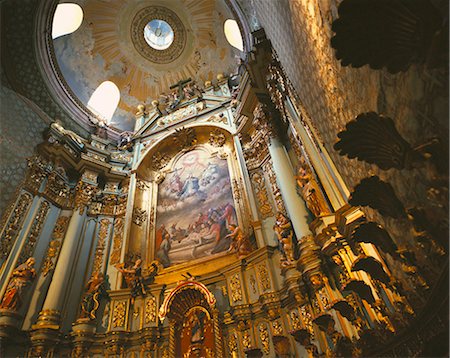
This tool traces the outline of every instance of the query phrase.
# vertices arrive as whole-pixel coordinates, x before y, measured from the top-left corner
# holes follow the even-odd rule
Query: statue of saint
[[[330,210],[323,194],[309,167],[302,158],[298,171],[297,176],[295,176],[298,185],[301,190],[302,194],[308,208],[316,218],[320,216],[330,214]]]
[[[146,292],[143,280],[141,267],[142,261],[141,259],[137,259],[132,267],[128,268],[124,268],[124,264],[119,264],[115,266],[124,276],[126,284],[131,290],[131,304],[133,304],[135,299],[138,295],[145,296]]]
[[[16,311],[21,307],[22,301],[21,301],[24,289],[32,282],[36,275],[34,267],[35,261],[34,257],[29,257],[26,262],[20,265],[13,271],[5,293],[0,304],[0,309],[7,309],[11,310]]]
[[[279,243],[280,250],[283,254],[283,260],[280,264],[284,267],[289,266],[295,263],[295,257],[296,247],[297,243],[294,231],[293,232],[292,224],[288,217],[281,212],[278,212],[276,216],[276,221],[273,227],[274,230]]]
[[[252,247],[251,243],[249,239],[237,225],[229,225],[229,230],[232,232],[223,239],[231,238],[233,240],[228,251],[230,252],[233,251],[237,253],[239,258],[241,258],[247,255],[252,251]]]
[[[108,297],[105,287],[105,280],[103,274],[97,272],[92,275],[86,286],[86,291],[81,303],[81,309],[80,318],[88,318],[89,320],[93,320],[97,317],[95,315],[100,303],[100,299],[103,297]]]

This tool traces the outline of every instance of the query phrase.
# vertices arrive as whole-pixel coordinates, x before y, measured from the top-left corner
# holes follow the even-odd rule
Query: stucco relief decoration
[[[210,132],[209,142],[212,146],[217,147],[221,147],[225,144],[226,140],[225,134],[221,131],[217,129],[214,130]]]
[[[237,218],[233,198],[227,160],[223,160],[211,155],[205,149],[195,149],[180,156],[174,166],[172,171],[166,174],[164,181],[159,185],[156,212],[156,235],[155,246],[156,258],[165,267],[216,254],[223,253],[230,249],[232,238],[230,234],[236,228]]]
[[[100,227],[98,235],[98,240],[95,252],[93,267],[93,274],[96,273],[100,273],[102,268],[104,252],[105,249],[106,239],[109,233],[110,221],[106,219],[102,219],[100,222]]]
[[[189,150],[197,144],[197,136],[194,128],[186,128],[182,127],[184,128],[176,129],[174,134],[173,137],[173,141],[176,146],[181,150]]]
[[[50,209],[50,204],[46,201],[42,202],[34,219],[32,226],[22,250],[19,257],[18,262],[24,262],[28,258],[32,256],[38,239],[41,232],[48,213]]]
[[[46,256],[43,263],[41,271],[44,277],[54,270],[56,263],[61,247],[68,225],[70,218],[65,216],[60,216],[57,220],[52,235],[52,239],[49,243],[47,250]]]
[[[120,258],[122,246],[122,242],[124,226],[124,222],[123,218],[119,217],[115,220],[114,226],[113,241],[112,253],[111,251],[110,261],[111,265],[114,265],[119,263],[120,262]]]
[[[273,216],[273,209],[269,199],[264,176],[262,172],[256,172],[251,175],[251,179],[254,187],[256,196],[258,203],[258,209],[262,220],[268,217]]]
[[[147,219],[147,211],[143,209],[139,208],[134,208],[133,213],[132,219],[134,224],[141,226],[144,224]]]
[[[242,291],[240,279],[239,274],[235,273],[231,278],[229,282],[229,285],[231,293],[231,297],[233,301],[234,302],[241,301],[242,299]]]
[[[126,312],[126,302],[124,301],[119,301],[114,304],[112,323],[113,328],[123,327],[125,326]]]
[[[158,151],[152,157],[152,167],[156,170],[160,170],[164,168],[169,162],[171,158],[166,154]]]
[[[157,311],[156,313],[157,308],[156,303],[156,299],[153,295],[146,300],[145,307],[145,314],[144,312],[145,323],[148,324],[156,321],[157,315]]]
[[[181,55],[186,43],[186,31],[184,25],[176,14],[168,8],[160,6],[151,6],[143,9],[138,12],[132,22],[131,29],[131,39],[137,51],[151,62],[163,64],[172,62]],[[174,33],[173,43],[166,49],[162,50],[158,50],[150,47],[143,37],[144,29],[148,22],[155,19],[163,20],[171,27]]]
[[[27,211],[32,201],[32,196],[27,193],[23,193],[19,198],[17,203],[11,216],[7,224],[3,234],[0,241],[1,258],[4,260],[8,255],[14,243],[21,228],[22,223],[25,218]]]

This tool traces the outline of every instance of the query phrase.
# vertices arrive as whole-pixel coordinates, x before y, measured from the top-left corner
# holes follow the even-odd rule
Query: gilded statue
[[[0,309],[7,309],[17,311],[20,307],[22,303],[22,297],[24,289],[33,281],[36,275],[34,267],[35,261],[34,257],[29,257],[26,262],[20,265],[13,271],[5,293],[0,304]]]
[[[100,304],[100,300],[104,297],[108,297],[105,286],[105,280],[103,274],[98,272],[95,272],[90,279],[86,285],[86,290],[81,303],[81,309],[80,318],[85,319],[94,320],[96,317],[96,312]]]
[[[125,264],[117,264],[115,267],[124,275],[125,281],[127,285],[131,290],[131,304],[133,304],[135,299],[138,295],[145,296],[146,292],[143,278],[142,273],[142,267],[141,269],[142,259],[137,259],[132,267],[125,268]]]
[[[274,230],[279,243],[280,250],[283,256],[281,263],[281,267],[286,267],[294,264],[295,261],[297,242],[295,234],[293,230],[291,221],[286,215],[279,211],[276,216],[276,221],[273,227]]]
[[[232,242],[229,248],[228,252],[236,252],[239,258],[241,258],[249,254],[252,250],[252,246],[250,241],[247,235],[245,235],[240,227],[236,225],[229,225],[229,230],[232,232],[226,236],[225,239],[231,238]]]
[[[298,186],[301,190],[302,196],[304,199],[308,208],[316,218],[325,215],[330,214],[330,210],[327,203],[325,198],[313,174],[311,170],[303,159],[301,159],[298,171],[295,177]]]

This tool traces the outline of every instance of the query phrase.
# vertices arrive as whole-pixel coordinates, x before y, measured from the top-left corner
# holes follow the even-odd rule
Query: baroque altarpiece
[[[4,355],[98,357],[275,357],[365,356],[381,341],[409,324],[423,300],[423,293],[429,287],[406,252],[395,246],[386,229],[367,219],[357,204],[348,201],[359,193],[350,193],[296,97],[266,39],[257,39],[251,59],[234,77],[217,76],[217,80],[180,101],[169,111],[162,110],[156,101],[152,107],[138,106],[135,132],[118,145],[98,134],[84,139],[55,121],[49,128],[36,156],[29,159],[28,173],[1,225],[1,274],[0,335]],[[388,264],[394,256],[403,265],[404,277],[396,277]],[[442,246],[433,241],[437,266],[442,260]]]

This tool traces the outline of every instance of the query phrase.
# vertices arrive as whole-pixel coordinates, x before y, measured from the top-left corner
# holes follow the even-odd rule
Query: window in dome
[[[164,50],[168,48],[172,43],[174,39],[174,33],[170,25],[166,22],[158,19],[154,19],[147,24],[144,29],[144,37],[149,46],[157,50]]]
[[[224,26],[224,31],[226,38],[230,45],[236,48],[241,51],[244,51],[243,42],[243,41],[239,27],[236,21],[231,19],[229,19],[225,21]]]
[[[114,113],[119,103],[120,99],[120,92],[117,86],[113,82],[109,81],[105,81],[100,84],[91,96],[86,106],[95,114],[106,120],[108,124],[109,124]]]
[[[83,18],[83,12],[82,8],[78,5],[73,3],[64,3],[57,5],[54,15],[52,29],[52,38],[55,39],[64,35],[72,33],[77,30],[80,26],[82,22]]]

